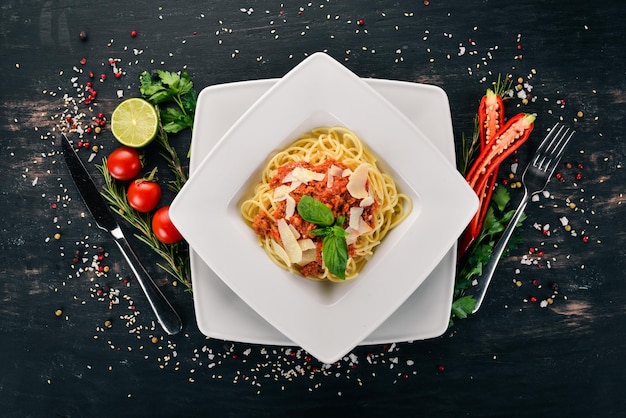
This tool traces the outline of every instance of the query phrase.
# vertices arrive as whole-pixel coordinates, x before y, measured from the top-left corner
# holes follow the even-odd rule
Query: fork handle
[[[482,304],[488,287],[498,264],[501,256],[509,241],[516,226],[528,203],[530,196],[527,190],[525,188],[524,194],[514,214],[499,240],[494,247],[491,258],[488,264],[484,267],[481,275],[478,279],[478,285],[472,288],[472,289],[475,294],[476,303],[472,313],[477,312]]]

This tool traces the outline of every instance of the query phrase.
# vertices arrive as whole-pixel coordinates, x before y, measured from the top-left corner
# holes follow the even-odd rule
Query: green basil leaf
[[[322,237],[330,234],[331,232],[331,228],[329,227],[324,227],[322,228],[317,228],[309,232],[308,234],[315,236],[322,236]]]
[[[345,280],[345,276],[348,257],[348,249],[345,237],[338,237],[334,234],[330,234],[323,237],[322,255],[324,263],[331,273],[340,278]]]
[[[345,238],[348,234],[348,232],[340,226],[339,225],[335,225],[330,228],[330,233],[331,233],[338,238]]]
[[[305,194],[300,200],[297,207],[297,211],[304,220],[320,226],[331,226],[334,221],[334,216],[331,209],[321,202]]]

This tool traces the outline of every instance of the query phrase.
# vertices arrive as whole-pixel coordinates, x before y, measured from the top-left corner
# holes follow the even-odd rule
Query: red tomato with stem
[[[156,207],[160,200],[161,196],[161,187],[155,180],[149,179],[138,179],[130,183],[127,192],[127,200],[131,207],[140,212],[144,213],[152,211]]]
[[[158,209],[153,216],[152,221],[152,230],[158,240],[165,244],[172,244],[182,240],[183,237],[173,224],[169,215],[169,206],[165,206]]]
[[[136,177],[140,172],[142,168],[142,164],[139,152],[135,149],[128,147],[119,147],[109,154],[106,164],[108,171],[112,177],[118,180],[129,180]]]

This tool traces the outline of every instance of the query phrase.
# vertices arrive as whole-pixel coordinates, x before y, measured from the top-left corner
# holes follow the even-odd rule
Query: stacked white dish
[[[407,82],[361,79],[325,54],[317,53],[306,59],[281,79],[241,82],[207,87],[199,94],[193,135],[190,179],[173,203],[170,212],[173,220],[192,248],[191,263],[195,312],[200,331],[210,337],[243,342],[280,345],[299,345],[321,361],[331,363],[341,358],[357,345],[417,340],[440,336],[448,327],[456,261],[456,240],[476,210],[477,198],[454,167],[454,143],[448,99],[444,91],[437,87]],[[313,282],[284,271],[271,262],[257,243],[256,236],[239,215],[238,203],[268,157],[312,127],[342,125],[356,132],[381,161],[403,192],[410,195],[414,203],[412,214],[388,235],[357,278],[347,283],[335,284]]]

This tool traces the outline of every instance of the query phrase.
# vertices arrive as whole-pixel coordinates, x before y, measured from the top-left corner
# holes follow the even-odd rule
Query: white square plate
[[[292,341],[271,325],[232,291],[191,248],[191,272],[193,287],[194,309],[199,330],[208,337],[241,342],[284,346],[295,345]],[[383,323],[359,344],[375,344],[418,340],[437,337],[448,329],[455,279],[456,243],[431,273],[412,295]],[[207,87],[200,92],[196,109],[197,114],[191,148],[190,173],[194,173],[198,166],[218,141],[249,107],[279,80],[273,79],[229,83]],[[451,163],[455,162],[454,140],[447,96],[443,90],[438,87],[409,82],[374,79],[364,79],[367,83],[386,98],[412,121],[442,153]]]
[[[172,219],[195,251],[230,288],[262,317],[291,340],[324,362],[333,363],[362,341],[400,306],[428,276],[450,249],[477,208],[476,196],[453,166],[412,123],[369,85],[325,54],[318,53],[311,56],[277,82],[248,109],[208,154],[172,204]],[[357,279],[340,285],[308,281],[282,270],[273,264],[258,245],[254,234],[239,215],[239,203],[258,180],[255,175],[270,155],[286,146],[300,134],[317,126],[337,124],[349,127],[380,157],[383,168],[393,176],[401,190],[413,199],[414,209],[408,218],[386,237]],[[443,124],[449,125],[449,110],[443,117]],[[194,136],[202,134],[195,128]]]

